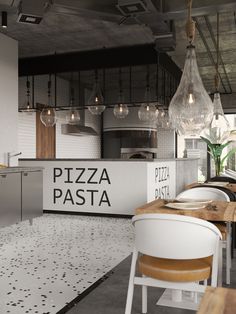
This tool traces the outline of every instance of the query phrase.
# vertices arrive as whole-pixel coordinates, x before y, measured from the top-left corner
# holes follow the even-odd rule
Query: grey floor
[[[78,303],[66,313],[68,314],[124,314],[125,305],[128,281],[131,260],[129,256],[115,268],[113,274]],[[164,289],[152,288],[148,288],[148,314],[193,314],[195,311],[172,308],[168,307],[156,306],[155,304],[157,300],[162,293]],[[136,286],[135,290],[133,303],[132,314],[141,314],[141,288]],[[236,256],[233,261],[231,276],[231,282],[230,288],[236,288]]]

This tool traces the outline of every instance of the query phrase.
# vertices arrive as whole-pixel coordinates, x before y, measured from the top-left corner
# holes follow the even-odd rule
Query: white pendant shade
[[[203,85],[198,69],[196,59],[195,50],[194,46],[191,45],[187,47],[187,54],[186,58],[183,72],[180,83],[177,90],[170,103],[169,108],[169,116],[173,127],[177,129],[179,134],[184,135],[199,135],[203,129],[207,128],[212,120],[213,112],[213,105],[211,100]]]

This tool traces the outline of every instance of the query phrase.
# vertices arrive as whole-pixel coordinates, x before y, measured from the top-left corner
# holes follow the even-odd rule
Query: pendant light
[[[186,25],[186,31],[189,42],[187,49],[187,53],[183,72],[180,83],[169,105],[169,113],[170,119],[173,125],[178,131],[179,134],[184,135],[199,135],[203,129],[209,127],[213,114],[213,105],[211,100],[203,85],[198,69],[196,60],[195,49],[193,43],[195,32],[195,24],[191,17],[192,0],[188,0],[188,19]]]
[[[73,77],[73,73],[71,74],[70,91],[70,108],[66,115],[66,123],[73,125],[78,124],[80,120],[80,116],[79,111],[75,108],[74,99],[74,89],[73,84],[74,82]],[[78,77],[79,81],[79,87],[80,85],[80,72]]]
[[[34,107],[33,102],[31,102],[31,87],[30,82],[28,77],[27,75],[26,84],[26,99],[24,103],[23,108],[20,109],[21,112],[25,112],[30,115],[31,113],[36,111]],[[33,82],[33,77],[32,80]]]
[[[145,102],[141,104],[141,105],[138,111],[138,116],[141,121],[147,122],[151,122],[156,120],[158,115],[158,111],[155,105],[155,104],[150,102],[151,97],[150,96],[150,88],[149,69],[149,65],[147,65],[146,84],[145,98]]]
[[[40,115],[40,119],[41,121],[45,126],[46,127],[52,127],[55,125],[56,121],[56,114],[55,110],[52,105],[51,92],[51,75],[49,75],[48,88],[48,102],[44,109],[42,111]]]
[[[92,92],[90,97],[88,101],[88,109],[92,115],[99,115],[105,110],[104,99],[99,83],[98,78],[98,73],[96,69],[95,72],[95,81],[94,83]]]
[[[129,112],[129,108],[128,108],[127,104],[124,103],[124,98],[122,86],[122,73],[120,68],[119,70],[119,95],[117,104],[114,107],[113,112],[115,117],[119,119],[123,119],[127,116]]]
[[[208,130],[207,129],[204,133],[203,131],[203,136],[210,140],[211,144],[221,144],[229,138],[230,134],[230,127],[229,123],[224,114],[222,106],[221,101],[219,90],[219,35],[219,13],[217,13],[217,60],[216,64],[215,85],[215,90],[213,102],[214,111],[212,120]]]

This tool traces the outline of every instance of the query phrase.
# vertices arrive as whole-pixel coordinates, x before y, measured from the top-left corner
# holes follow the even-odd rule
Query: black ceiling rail
[[[208,44],[200,27],[199,22],[197,17],[193,17],[194,22],[195,20],[196,26],[196,27],[203,43],[205,47],[209,58],[214,66],[215,68],[216,66],[216,64],[211,51]],[[227,90],[223,81],[221,74],[219,73],[220,82],[221,82],[223,88],[225,93],[227,93]],[[214,79],[211,80],[214,81]]]
[[[166,53],[160,53],[155,50],[155,44],[147,44],[145,45],[141,45],[126,47],[122,47],[79,52],[75,52],[27,58],[19,58],[19,76],[34,75],[39,75],[51,73],[58,73],[74,71],[92,70],[95,69],[111,68],[140,65],[152,64],[156,64],[157,52],[159,55],[160,66],[164,67],[169,72],[179,81],[183,72],[180,69]]]
[[[209,32],[211,36],[212,41],[217,52],[217,44],[212,28],[211,24],[209,20],[208,16],[204,16],[205,22],[208,28]],[[230,92],[231,93],[232,93],[232,89],[228,76],[225,66],[224,62],[223,61],[222,56],[220,52],[220,50],[218,51],[220,63],[223,69],[227,82]]]

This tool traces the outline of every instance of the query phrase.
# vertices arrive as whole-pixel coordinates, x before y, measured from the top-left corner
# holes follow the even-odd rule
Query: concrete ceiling
[[[19,41],[19,51],[20,57],[29,57],[76,51],[94,50],[114,47],[138,45],[156,42],[158,49],[170,50],[174,48],[174,41],[176,36],[176,45],[175,50],[169,53],[177,64],[182,68],[184,63],[186,40],[185,32],[186,0],[146,0],[147,11],[132,17],[123,15],[116,6],[119,0],[44,0],[33,0],[34,3],[42,2],[47,4],[47,9],[44,14],[42,22],[38,25],[24,24],[17,22],[19,0],[0,0],[0,10],[8,11],[8,26],[7,30],[1,29],[5,34]],[[221,91],[228,93],[232,91],[236,93],[236,25],[235,21],[236,1],[230,0],[193,0],[193,15],[197,22],[198,29],[195,42],[199,67],[205,86],[209,92],[214,91],[214,63],[216,59],[215,46],[212,38],[216,36],[216,13],[220,11],[220,50],[224,66],[219,67],[222,80]],[[212,30],[213,37],[210,31],[209,26]]]

